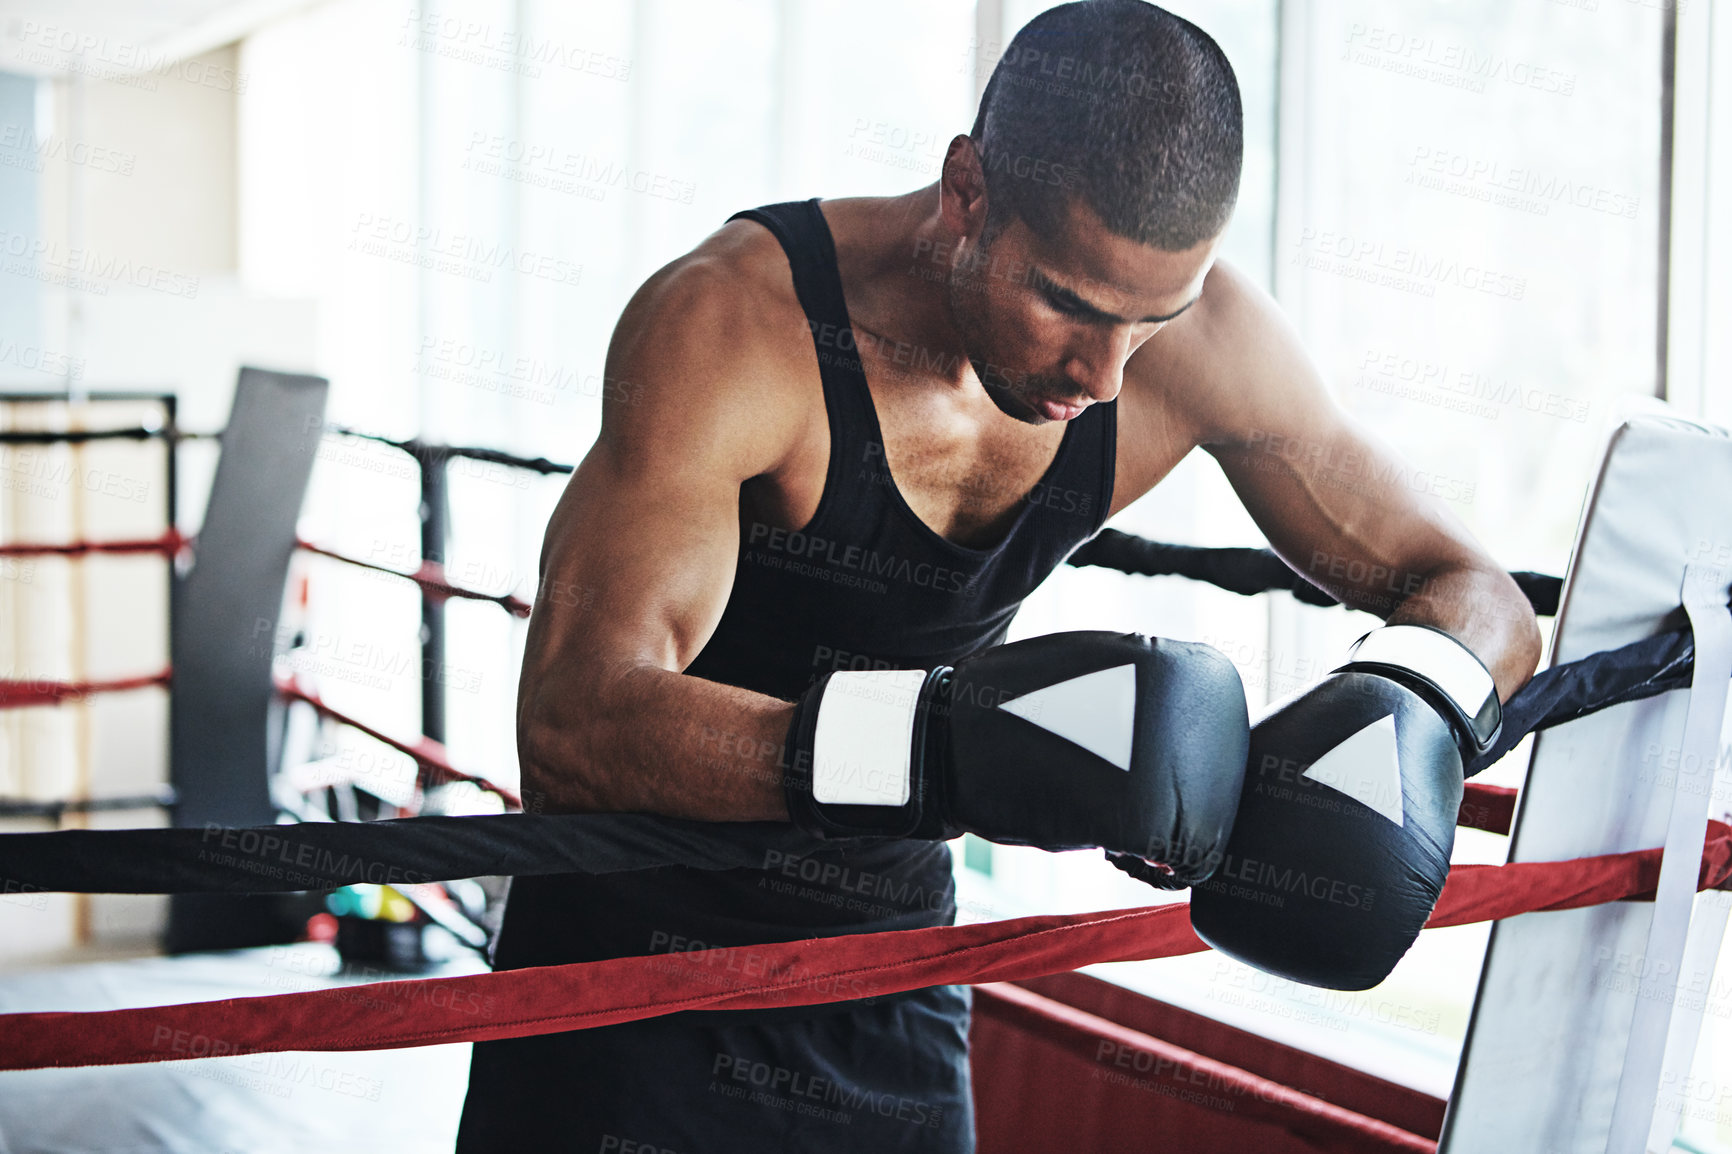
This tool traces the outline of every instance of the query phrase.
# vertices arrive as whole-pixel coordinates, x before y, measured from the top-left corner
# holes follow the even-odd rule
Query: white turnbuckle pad
[[[1682,911],[1693,894],[1705,818],[1725,815],[1725,775],[1716,778],[1713,734],[1700,754],[1693,747],[1692,729],[1716,730],[1706,717],[1720,712],[1727,675],[1707,676],[1716,644],[1706,626],[1696,637],[1698,686],[1602,710],[1536,734],[1508,856],[1511,862],[1558,861],[1667,846],[1655,902],[1615,902],[1583,909],[1533,912],[1495,922],[1438,1154],[1494,1154],[1538,1149],[1570,1154],[1627,1154],[1670,1149],[1681,1109],[1698,1107],[1688,1088],[1713,1082],[1690,1077],[1696,1022],[1716,1005],[1714,963],[1722,933],[1696,931],[1718,899],[1699,897],[1685,938],[1669,914],[1674,894]],[[1654,415],[1633,415],[1614,427],[1579,529],[1549,658],[1555,666],[1654,635],[1677,625],[1681,601],[1706,609],[1711,597],[1692,598],[1685,581],[1693,566],[1725,563],[1732,540],[1732,505],[1718,495],[1732,492],[1732,440],[1725,431],[1684,420],[1653,402]],[[1726,592],[1722,586],[1717,611],[1724,626]]]
[[[1001,708],[1084,748],[1128,773],[1131,764],[1136,704],[1136,666],[1128,663],[1047,686],[1001,704]]]
[[[1338,790],[1400,826],[1404,825],[1401,784],[1395,721],[1393,713],[1366,726],[1317,759],[1301,776]]]

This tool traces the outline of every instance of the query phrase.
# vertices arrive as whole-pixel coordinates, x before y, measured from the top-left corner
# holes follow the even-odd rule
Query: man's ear
[[[940,183],[940,214],[945,227],[960,242],[977,242],[985,230],[988,206],[983,164],[976,142],[968,135],[958,135],[950,142],[941,172]]]

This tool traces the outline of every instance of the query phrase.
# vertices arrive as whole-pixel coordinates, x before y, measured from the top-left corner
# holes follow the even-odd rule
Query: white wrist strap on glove
[[[1359,639],[1349,651],[1349,667],[1386,667],[1416,676],[1448,700],[1481,752],[1492,744],[1501,726],[1501,707],[1492,675],[1478,657],[1448,633],[1429,626],[1402,624],[1375,629]]]
[[[811,796],[820,804],[906,806],[911,796],[913,738],[918,704],[928,673],[923,670],[887,670],[879,671],[843,671],[832,674],[820,701],[814,740]]]

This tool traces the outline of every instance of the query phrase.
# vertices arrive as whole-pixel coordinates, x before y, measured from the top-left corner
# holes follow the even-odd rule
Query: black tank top
[[[1115,465],[1116,403],[1094,404],[1069,422],[1053,461],[998,545],[980,550],[952,543],[923,523],[905,503],[885,465],[882,437],[847,313],[831,235],[815,198],[737,213],[770,229],[787,254],[797,294],[815,341],[832,443],[825,487],[811,523],[794,532],[743,516],[734,586],[717,628],[686,674],[791,700],[831,669],[931,668],[1000,643],[1021,601],[1077,546],[1098,532],[1110,504]],[[629,874],[520,878],[513,885],[495,964],[505,968],[943,924],[955,919],[951,853],[943,843],[915,841],[832,843],[813,839],[803,852],[767,851],[762,870],[706,871],[676,866]],[[751,839],[752,825],[716,823],[716,837]]]

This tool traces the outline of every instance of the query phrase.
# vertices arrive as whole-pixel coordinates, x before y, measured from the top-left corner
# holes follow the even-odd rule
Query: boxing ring
[[[127,1007],[28,1008],[48,991],[0,980],[0,1070],[1,1101],[9,1078],[127,1078],[164,1061],[238,1070],[271,1054],[362,1060],[452,1052],[454,1043],[589,1027],[689,1009],[800,1006],[954,982],[975,984],[974,1062],[981,1151],[1145,1149],[1154,1133],[1171,1149],[1664,1151],[1677,1127],[1732,887],[1731,770],[1719,753],[1732,660],[1732,439],[1659,410],[1630,417],[1612,431],[1564,580],[1517,575],[1536,608],[1559,616],[1549,667],[1509,707],[1506,738],[1470,775],[1537,730],[1527,781],[1519,792],[1469,782],[1459,824],[1510,835],[1509,865],[1455,867],[1430,926],[1496,920],[1455,1089],[1447,1102],[1075,972],[1084,965],[1201,952],[1182,903],[723,949],[704,949],[492,974],[460,955],[435,976],[352,987],[314,981],[284,993],[211,999],[182,985]],[[424,711],[423,734],[393,735],[334,709],[296,680],[271,677],[271,654],[223,641],[212,659],[198,645],[278,618],[290,556],[298,550],[380,570],[421,589],[427,645],[440,646],[437,607],[456,595],[526,615],[523,601],[459,587],[444,574],[438,473],[457,454],[549,474],[569,467],[486,450],[389,441],[423,468],[423,566],[393,571],[293,536],[316,440],[356,434],[323,425],[323,381],[244,371],[193,567],[176,588],[172,672],[174,709],[174,829],[16,833],[0,837],[0,875],[14,891],[175,893],[170,947],[292,949],[256,895],[312,893],[355,885],[391,885],[460,937],[477,926],[437,883],[497,875],[641,869],[674,859],[708,868],[761,867],[763,851],[796,842],[792,827],[766,823],[752,854],[705,839],[703,825],[614,815],[436,816],[418,802],[448,783],[486,791],[521,810],[512,792],[450,763],[437,702]],[[416,803],[371,809],[361,824],[310,811],[282,825],[268,783],[282,758],[289,709],[364,731],[414,760]],[[1106,531],[1070,559],[1134,572],[1182,574],[1248,594],[1276,588],[1327,601],[1263,551],[1166,547]],[[128,688],[69,684],[61,697]],[[173,556],[186,547],[171,527],[160,547]]]

